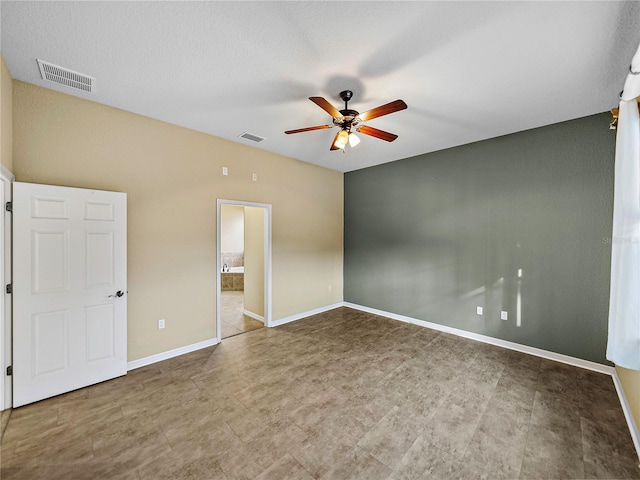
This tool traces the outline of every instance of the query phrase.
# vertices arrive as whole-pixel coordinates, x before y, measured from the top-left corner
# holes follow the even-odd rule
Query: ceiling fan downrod
[[[348,100],[349,102],[353,95],[353,92],[349,90],[345,90],[340,92],[340,96],[341,98],[345,103],[345,110],[348,110]]]

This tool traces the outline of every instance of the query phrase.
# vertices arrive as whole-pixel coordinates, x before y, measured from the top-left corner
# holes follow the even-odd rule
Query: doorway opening
[[[217,320],[216,336],[218,341],[230,337],[270,325],[271,313],[271,205],[231,200],[217,199]]]

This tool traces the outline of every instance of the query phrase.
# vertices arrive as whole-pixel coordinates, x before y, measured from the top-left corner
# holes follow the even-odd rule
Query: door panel
[[[119,193],[15,182],[14,187],[14,354],[14,406],[19,406],[126,374],[126,295],[116,296],[117,291],[126,292],[126,194]]]
[[[67,341],[68,335],[68,323],[69,311],[65,311],[43,312],[32,315],[32,331],[34,360],[33,369],[33,376],[34,378],[54,372],[65,370],[68,368],[67,357],[68,345]]]
[[[113,232],[87,232],[85,242],[87,250],[86,257],[86,287],[96,287],[103,286],[114,287],[114,239]]]
[[[43,294],[67,291],[69,279],[68,236],[66,231],[51,231],[47,232],[39,231],[32,231],[32,256],[33,262],[32,285],[32,290],[33,294]]]
[[[105,305],[85,306],[86,341],[87,345],[87,362],[91,362],[114,357],[116,348],[114,343],[115,339],[114,333],[115,327],[114,309],[112,304]]]
[[[45,198],[33,196],[32,199],[32,218],[39,218],[43,219],[47,218],[52,219],[69,219],[69,206],[67,201],[63,198]]]

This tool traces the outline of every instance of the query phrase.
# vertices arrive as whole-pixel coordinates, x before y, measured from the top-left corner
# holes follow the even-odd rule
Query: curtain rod
[[[612,118],[610,124],[609,129],[614,130],[617,128],[619,112],[619,108],[617,107],[611,110]],[[633,71],[632,65],[629,65],[629,73],[632,75],[640,75],[640,71],[637,72]],[[636,100],[638,103],[638,107],[640,112],[640,97],[637,97]],[[622,100],[622,95],[623,97],[624,90],[619,93],[619,100]]]
[[[616,130],[617,128],[619,112],[619,108],[617,107],[612,109],[611,110],[612,119],[609,126],[610,131],[611,130]],[[640,112],[640,97],[636,97],[636,102],[638,102],[638,107]],[[636,74],[638,73],[636,73],[631,71],[631,69],[630,68],[631,73]],[[623,91],[622,93],[621,91],[620,96],[621,98]]]

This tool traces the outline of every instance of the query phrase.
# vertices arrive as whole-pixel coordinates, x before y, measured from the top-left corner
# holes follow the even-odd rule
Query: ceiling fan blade
[[[367,121],[378,117],[396,112],[407,108],[407,104],[402,100],[399,99],[384,105],[374,108],[363,113],[359,115],[360,119],[363,121]]]
[[[358,132],[375,137],[388,142],[391,142],[398,138],[398,135],[393,134],[388,132],[377,129],[369,126],[364,125],[357,128]]]
[[[336,142],[340,133],[340,130],[335,136],[332,142],[330,149],[330,151],[339,150],[340,148],[335,145]]]
[[[309,99],[332,116],[334,118],[342,118],[342,114],[330,103],[322,97],[309,97]]]
[[[321,126],[316,126],[303,128],[299,129],[285,131],[284,133],[287,134],[291,134],[304,132],[322,129],[326,129],[331,128],[334,126],[332,125],[319,125]]]

